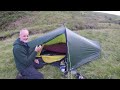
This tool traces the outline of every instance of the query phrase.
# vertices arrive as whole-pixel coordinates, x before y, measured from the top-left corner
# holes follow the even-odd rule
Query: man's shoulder
[[[20,42],[19,43],[19,38],[18,38],[14,41],[13,45],[19,44]]]
[[[19,43],[15,43],[13,46],[13,47],[15,50],[22,49],[24,47]]]
[[[22,49],[20,45],[15,45],[13,48],[14,51],[20,51]]]

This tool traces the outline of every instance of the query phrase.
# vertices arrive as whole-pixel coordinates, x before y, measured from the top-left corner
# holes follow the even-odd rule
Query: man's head
[[[19,35],[20,41],[27,43],[25,42],[28,42],[29,32],[26,28],[25,28],[21,30],[20,31]]]

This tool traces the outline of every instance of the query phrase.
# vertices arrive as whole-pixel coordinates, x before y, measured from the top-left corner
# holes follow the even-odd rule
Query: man
[[[13,47],[14,45],[13,49],[13,53],[16,66],[17,70],[19,71],[19,75],[21,75],[21,77],[17,77],[17,79],[42,79],[44,78],[42,73],[38,72],[37,69],[42,67],[43,66],[39,60],[37,59],[35,59],[37,52],[40,52],[41,50],[41,44],[40,46],[36,46],[33,52],[31,54],[29,51],[29,47],[27,43],[28,42],[29,32],[27,29],[22,29],[19,34],[19,38],[14,42]]]

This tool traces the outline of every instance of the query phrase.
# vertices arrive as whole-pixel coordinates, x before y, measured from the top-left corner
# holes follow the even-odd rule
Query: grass
[[[96,15],[86,11],[87,12],[81,12],[75,11],[77,12],[69,11],[64,12],[60,11],[44,11],[36,12],[38,11],[30,12],[24,12],[24,10],[22,14],[22,12],[15,12],[10,16],[11,15],[7,15],[5,18],[3,14],[7,12],[1,12],[4,13],[0,15],[1,22],[0,24],[2,29],[0,29],[0,36],[9,36],[10,33],[17,32],[22,28],[24,27],[28,28],[28,29],[33,32],[37,32],[33,35],[30,35],[30,40],[32,40],[42,35],[47,32],[55,29],[60,26],[61,26],[64,22],[67,27],[80,35],[93,40],[99,41],[100,44],[102,49],[101,56],[99,59],[93,61],[83,65],[76,70],[81,73],[83,75],[88,79],[120,79],[120,33],[120,29],[119,31],[120,26],[119,24],[111,23],[109,23],[109,15],[107,20],[105,17],[105,15],[101,16],[96,16],[97,14]],[[14,60],[12,52],[13,44],[13,43],[16,39],[19,36],[16,34],[11,37],[5,40],[1,40],[0,43],[0,79],[13,79],[16,77],[16,73],[18,72],[16,69]],[[38,70],[44,74],[45,79],[75,79],[74,78],[69,72],[67,78],[62,77],[63,74],[58,68],[50,65],[47,65],[42,68]],[[93,25],[98,28],[95,28],[91,29],[89,28],[87,29],[83,27],[86,25],[90,25],[91,23],[93,21]],[[7,22],[4,26],[2,23]],[[119,18],[116,18],[117,21],[119,21]],[[103,21],[100,24],[99,21]],[[7,27],[5,28],[5,32],[3,27]],[[7,14],[10,13],[8,11]],[[14,25],[15,23],[15,26],[11,26]],[[18,13],[18,15],[15,14]],[[115,21],[115,19],[112,20]],[[10,26],[6,26],[6,25],[8,25]]]
[[[84,32],[86,31],[82,31],[79,33],[84,34],[84,36],[88,37],[88,36],[99,41],[100,41],[101,46],[102,50],[102,53],[101,58],[95,61],[89,63],[85,65],[84,65],[77,70],[80,72],[88,78],[93,79],[120,79],[120,75],[119,71],[120,66],[119,62],[120,64],[120,55],[119,57],[120,51],[120,40],[119,36],[120,36],[119,30],[111,30],[108,29],[103,31],[99,30],[95,31],[97,32],[88,31]]]
[[[99,41],[101,45],[102,51],[101,58],[100,58],[96,60],[83,65],[76,70],[81,73],[88,79],[120,79],[120,55],[119,57],[120,51],[120,40],[119,35],[120,37],[120,31],[118,30],[107,29],[105,30],[80,30],[75,32],[85,37],[90,39]],[[0,56],[0,78],[3,79],[14,79],[16,75],[17,72],[14,61],[12,51],[13,46],[12,45],[17,36],[15,36],[13,37],[3,41],[0,41],[0,51],[1,49]],[[39,69],[40,72],[44,74],[45,79],[67,79],[62,76],[62,72],[56,67],[50,65],[46,65],[41,69]],[[30,36],[30,40],[34,40],[33,39],[38,37],[44,34],[35,34],[37,35],[32,35]],[[74,79],[74,78],[69,72],[68,76],[69,80],[70,78]]]
[[[53,30],[53,29],[58,27],[64,24],[71,29],[74,30],[87,29],[85,28],[89,29],[90,27],[99,29],[104,28],[109,28],[115,29],[113,28],[119,29],[120,27],[119,27],[120,25],[115,23],[116,21],[117,23],[120,19],[119,17],[114,17],[116,18],[114,19],[109,20],[109,18],[114,18],[113,16],[105,15],[104,14],[100,16],[100,14],[97,15],[95,12],[83,11],[11,11],[5,12],[7,11],[1,11],[0,14],[0,21],[1,19],[0,26],[0,30],[2,34],[0,34],[0,36],[5,36],[10,35],[7,33],[15,32],[19,31],[21,28],[25,27],[29,29],[31,31],[43,32]],[[7,31],[6,33],[3,31]]]

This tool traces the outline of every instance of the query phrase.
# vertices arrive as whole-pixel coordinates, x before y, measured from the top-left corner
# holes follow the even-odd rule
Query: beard
[[[27,40],[23,40],[24,43],[27,43],[29,41]]]
[[[26,40],[21,39],[19,40],[25,43],[29,42],[28,41],[28,39]]]

